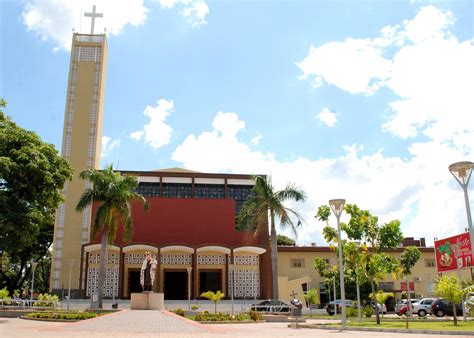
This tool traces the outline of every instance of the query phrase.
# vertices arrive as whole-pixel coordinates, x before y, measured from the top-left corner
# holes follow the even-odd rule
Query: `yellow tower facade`
[[[53,259],[51,268],[50,291],[56,293],[64,292],[68,287],[70,278],[72,292],[84,288],[85,276],[80,276],[81,267],[84,263],[81,254],[83,244],[90,241],[91,208],[87,209],[83,212],[77,212],[75,208],[81,195],[90,184],[79,178],[80,171],[91,168],[99,169],[101,145],[107,57],[107,43],[105,34],[86,34],[74,33],[72,43],[62,143],[62,156],[70,162],[74,170],[74,178],[65,185],[63,192],[65,201],[60,207],[56,216],[53,247]]]

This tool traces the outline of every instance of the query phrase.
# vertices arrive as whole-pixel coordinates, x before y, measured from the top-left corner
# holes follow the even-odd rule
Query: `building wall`
[[[149,204],[149,211],[145,211],[141,205],[135,204],[132,209],[134,232],[131,242],[142,243],[151,243],[155,245],[170,245],[170,243],[180,243],[192,246],[217,243],[226,246],[256,245],[258,240],[252,233],[235,231],[235,201],[230,199],[184,199],[153,197],[147,197]],[[119,232],[116,241],[117,245],[129,244],[121,241],[121,232]],[[100,243],[100,234],[95,239],[91,238],[91,242]],[[98,207],[95,203],[93,210],[93,215]]]
[[[297,248],[279,247],[278,256],[278,271],[280,277],[288,277],[289,281],[306,276],[310,278],[309,288],[316,288],[319,293],[320,283],[324,282],[317,271],[313,266],[313,262],[316,257],[329,260],[331,264],[338,265],[337,256],[335,252],[326,247],[307,247]],[[409,281],[414,283],[414,292],[419,297],[426,297],[433,296],[434,279],[438,276],[435,266],[429,266],[429,264],[434,263],[435,256],[433,248],[420,248],[421,253],[421,257],[412,270],[412,274],[409,277]],[[400,291],[402,288],[401,283],[406,281],[403,279],[395,279],[391,274],[387,274],[386,278],[382,281],[385,283],[393,283],[393,288],[396,292],[396,299],[401,297]],[[291,267],[291,259],[302,259],[304,262],[304,267]],[[403,248],[388,252],[399,260],[403,250]],[[470,269],[466,269],[462,271],[462,278],[470,279],[471,273]],[[290,294],[292,290],[288,290],[279,285],[280,293],[286,295]],[[455,271],[448,274],[458,273]]]
[[[79,272],[86,262],[81,260],[81,245],[89,241],[90,219],[91,214],[89,208],[80,213],[75,210],[76,205],[81,195],[87,187],[87,183],[78,177],[81,171],[90,168],[99,168],[102,120],[105,88],[105,73],[107,61],[107,44],[105,35],[93,35],[73,34],[67,93],[62,146],[62,156],[69,161],[74,171],[73,181],[67,182],[63,190],[65,201],[59,208],[56,218],[53,246],[53,257],[50,288],[57,292],[68,284],[69,270],[70,263],[73,262],[71,273],[71,288],[75,290],[79,289]]]

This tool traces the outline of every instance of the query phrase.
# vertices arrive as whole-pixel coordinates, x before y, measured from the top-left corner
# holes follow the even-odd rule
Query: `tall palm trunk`
[[[370,283],[372,292],[372,300],[374,305],[375,303],[376,324],[380,325],[380,319],[379,310],[377,305],[377,301],[375,295],[375,286],[373,278],[369,278]]]
[[[408,316],[411,320],[412,319],[411,302],[411,292],[409,282],[408,275],[404,276],[406,277],[407,293],[407,297],[408,311]]]
[[[272,273],[272,282],[273,299],[279,299],[278,279],[277,252],[277,237],[275,225],[275,216],[273,210],[270,210],[271,228],[271,251]]]
[[[106,277],[106,267],[108,256],[108,238],[109,230],[106,226],[102,234],[101,249],[100,264],[98,280],[98,307],[103,309],[103,293]]]

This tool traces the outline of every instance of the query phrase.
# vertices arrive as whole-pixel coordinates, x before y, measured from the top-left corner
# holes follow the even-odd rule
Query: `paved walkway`
[[[302,337],[361,338],[365,338],[369,335],[373,338],[407,337],[407,334],[385,333],[376,332],[334,331],[307,329],[298,329],[288,328],[286,323],[221,324],[202,325],[175,315],[166,311],[154,311],[124,310],[119,312],[76,323],[51,323],[18,319],[0,318],[0,337],[92,337],[197,337],[237,337],[241,338],[258,337],[270,337],[274,338],[283,337]],[[445,338],[449,336],[435,335],[409,334],[409,338],[421,337],[426,338],[432,338],[436,337]],[[318,322],[318,320],[308,320],[308,322]]]

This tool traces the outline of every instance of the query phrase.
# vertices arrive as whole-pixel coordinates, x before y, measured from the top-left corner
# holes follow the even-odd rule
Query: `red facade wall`
[[[150,207],[148,212],[144,211],[142,205],[134,205],[132,210],[134,231],[131,243],[147,243],[158,245],[183,244],[193,246],[202,246],[208,244],[218,244],[231,247],[258,244],[256,239],[252,234],[235,231],[235,201],[231,199],[181,199],[154,197],[147,197]],[[119,231],[115,244],[125,244],[120,241],[121,235]],[[93,214],[95,214],[96,205],[94,205]]]

